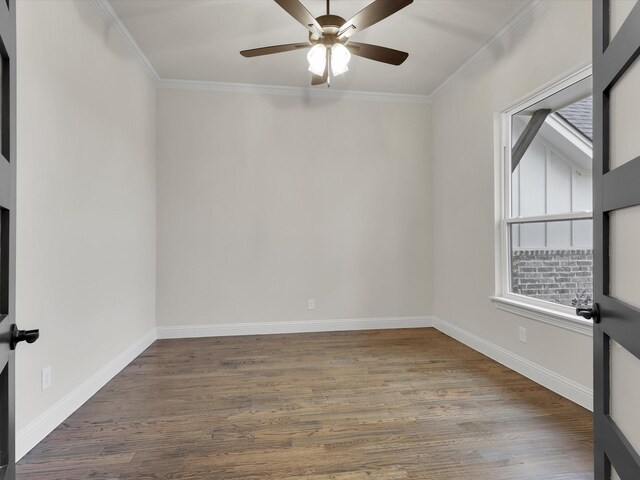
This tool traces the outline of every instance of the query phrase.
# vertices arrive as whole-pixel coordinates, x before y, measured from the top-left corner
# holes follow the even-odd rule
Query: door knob
[[[594,323],[600,323],[600,312],[599,305],[595,302],[591,308],[576,308],[576,314],[586,319],[592,319]]]
[[[15,324],[11,326],[11,332],[10,349],[14,350],[19,342],[25,341],[30,344],[35,342],[39,337],[39,330],[36,329],[32,330],[19,330]]]

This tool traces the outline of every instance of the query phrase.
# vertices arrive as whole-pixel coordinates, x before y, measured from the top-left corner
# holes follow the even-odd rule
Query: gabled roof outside
[[[555,112],[584,136],[592,142],[593,136],[592,111],[593,107],[593,100],[591,95],[589,97],[574,103]]]

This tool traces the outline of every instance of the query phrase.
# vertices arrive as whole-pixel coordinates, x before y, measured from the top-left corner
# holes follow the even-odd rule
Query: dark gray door
[[[637,96],[640,86],[640,40],[640,2],[620,2],[616,0],[593,0],[594,34],[593,38],[594,94],[594,299],[600,308],[599,323],[594,324],[594,434],[595,480],[615,479],[640,480],[640,460],[637,437],[640,425],[634,425],[634,415],[626,415],[625,411],[636,411],[640,406],[630,393],[640,388],[640,378],[629,369],[640,357],[640,273],[637,269],[640,257],[640,240],[633,233],[640,223],[640,113]],[[616,369],[620,360],[630,367],[622,371]]]
[[[15,264],[16,144],[16,39],[15,0],[0,0],[0,480],[11,480],[15,479],[14,410],[14,350],[18,342],[25,341],[31,343],[37,339],[38,331],[20,331],[15,326]]]
[[[15,281],[15,124],[15,53],[16,49],[15,20],[15,1],[0,0],[0,150],[1,154],[0,163],[0,335],[3,340],[0,345],[0,480],[7,480],[15,478],[14,457],[14,355],[11,343],[12,326],[15,322],[14,313]]]

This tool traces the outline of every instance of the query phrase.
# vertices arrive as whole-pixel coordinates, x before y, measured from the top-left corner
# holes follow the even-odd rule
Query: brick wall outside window
[[[593,274],[593,251],[589,249],[560,249],[556,250],[516,249],[512,252],[512,292],[518,294],[573,307],[591,305],[593,296],[592,278]]]

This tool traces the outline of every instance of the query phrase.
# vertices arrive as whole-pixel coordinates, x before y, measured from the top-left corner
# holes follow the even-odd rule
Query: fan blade
[[[248,50],[241,51],[240,54],[245,57],[251,57],[267,55],[309,48],[313,46],[308,43],[295,43],[293,44],[287,44],[274,46],[264,47]]]
[[[349,20],[340,28],[338,36],[342,38],[351,36],[386,18],[414,2],[411,0],[376,0],[366,7]]]
[[[299,0],[274,0],[279,5],[288,13],[299,22],[307,29],[315,33],[322,35],[323,30],[322,27],[308,10],[304,6]]]
[[[323,76],[313,75],[312,80],[312,85],[319,85],[327,83],[328,79],[328,72],[329,66],[327,65],[324,72]]]
[[[408,53],[392,49],[375,45],[360,43],[349,41],[346,46],[352,54],[358,56],[372,60],[393,65],[400,65],[407,59],[409,55]]]

